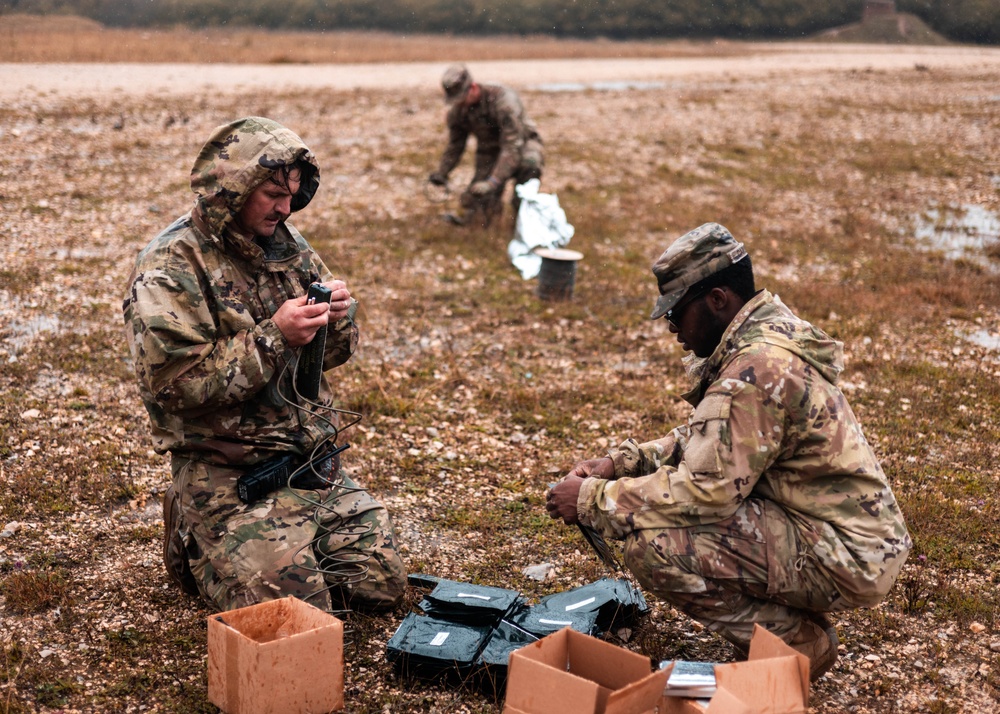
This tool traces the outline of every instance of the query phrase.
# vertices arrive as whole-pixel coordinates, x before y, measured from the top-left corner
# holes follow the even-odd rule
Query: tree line
[[[628,39],[720,37],[738,39],[768,39],[801,37],[861,19],[863,0],[599,0],[0,0],[0,12],[71,13],[85,16],[112,27],[160,27],[180,24],[195,27],[244,26],[273,29],[332,30],[381,30],[404,33],[444,33],[478,35],[549,35],[559,37]],[[915,13],[943,36],[958,42],[1000,44],[1000,3],[996,0],[897,0],[898,11]]]

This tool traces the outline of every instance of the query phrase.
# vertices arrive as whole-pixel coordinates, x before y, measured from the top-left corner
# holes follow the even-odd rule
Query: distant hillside
[[[812,39],[819,41],[883,44],[911,44],[934,45],[950,44],[949,40],[933,30],[917,16],[907,13],[895,13],[895,14],[876,17],[860,22],[844,25],[818,33]]]

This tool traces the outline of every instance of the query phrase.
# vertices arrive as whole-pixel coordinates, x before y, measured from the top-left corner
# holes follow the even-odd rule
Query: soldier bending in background
[[[449,108],[446,121],[449,134],[449,140],[436,171],[430,174],[429,181],[433,184],[443,186],[447,184],[448,176],[460,161],[470,134],[476,136],[475,172],[472,180],[459,199],[464,212],[460,216],[446,215],[451,222],[461,225],[476,223],[485,228],[502,212],[502,198],[507,182],[512,179],[515,185],[511,201],[514,221],[521,202],[515,187],[533,178],[541,179],[544,161],[542,141],[533,123],[528,117],[516,92],[502,85],[475,83],[464,64],[449,66],[442,77],[442,85]]]

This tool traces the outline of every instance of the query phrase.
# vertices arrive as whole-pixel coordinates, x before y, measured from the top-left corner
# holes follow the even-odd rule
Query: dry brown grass
[[[741,54],[745,51],[736,43],[722,42],[654,41],[564,40],[547,37],[465,37],[430,35],[399,35],[381,32],[306,32],[216,29],[192,31],[184,28],[156,30],[106,28],[93,21],[69,16],[37,16],[12,14],[3,16],[0,25],[0,62],[134,62],[167,63],[365,63],[423,61],[444,61],[455,58],[483,60],[592,58],[655,58]]]
[[[913,249],[913,218],[937,207],[975,205],[1000,216],[1000,70],[916,68],[833,72],[683,78],[645,91],[523,92],[547,143],[545,190],[557,194],[576,230],[571,246],[583,252],[573,302],[542,304],[507,261],[505,231],[455,231],[420,191],[444,141],[439,93],[367,88],[348,91],[238,89],[157,96],[25,94],[0,109],[0,227],[0,529],[0,679],[0,712],[216,712],[205,697],[205,608],[168,585],[161,563],[159,498],[170,477],[169,465],[150,451],[149,428],[127,360],[120,309],[123,286],[135,251],[191,203],[186,172],[205,134],[220,121],[253,112],[271,116],[300,131],[324,166],[322,191],[294,221],[361,301],[362,348],[335,376],[346,406],[365,412],[350,436],[349,467],[390,507],[409,570],[521,589],[530,599],[602,575],[577,532],[549,521],[542,506],[546,485],[578,458],[597,455],[626,436],[654,438],[685,417],[680,349],[662,324],[647,319],[656,288],[648,266],[671,238],[705,220],[720,220],[749,244],[761,285],[779,293],[790,306],[847,344],[845,389],[893,484],[917,544],[898,586],[882,606],[835,616],[845,650],[833,671],[812,689],[811,713],[1000,712],[1000,505],[1000,363],[997,351],[961,339],[968,330],[1000,330],[1000,272]],[[478,692],[398,679],[385,661],[385,645],[405,612],[350,622],[360,633],[347,653],[346,694],[349,712],[499,713],[499,705]],[[727,659],[728,647],[652,597],[654,614],[626,646],[655,658]],[[519,569],[542,561],[558,565],[556,581],[528,582]],[[58,577],[65,590],[39,588]]]

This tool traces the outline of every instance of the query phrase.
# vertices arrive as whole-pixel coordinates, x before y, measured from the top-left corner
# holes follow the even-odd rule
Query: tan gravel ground
[[[1000,712],[1000,635],[997,617],[998,431],[996,271],[973,261],[924,257],[913,240],[915,217],[950,205],[1000,211],[1000,50],[750,44],[741,58],[470,63],[477,76],[518,86],[549,147],[544,189],[558,194],[578,232],[570,246],[584,252],[574,302],[541,305],[505,260],[506,231],[457,231],[443,224],[422,189],[444,140],[436,81],[444,64],[316,66],[0,65],[0,712],[206,712],[205,609],[167,584],[160,561],[160,496],[170,477],[166,461],[152,453],[122,334],[120,306],[125,277],[137,250],[191,203],[186,174],[205,135],[225,119],[248,114],[268,115],[294,128],[316,152],[324,171],[321,192],[296,221],[362,301],[362,349],[337,375],[346,404],[366,412],[346,463],[390,506],[410,569],[519,589],[532,598],[602,576],[577,535],[548,521],[541,506],[545,485],[574,463],[630,436],[653,438],[682,418],[680,352],[662,325],[646,321],[655,288],[647,267],[672,237],[706,220],[719,220],[748,242],[762,283],[847,344],[845,387],[899,494],[919,545],[894,593],[880,609],[838,615],[842,658],[812,692],[812,712]],[[347,712],[499,712],[498,704],[473,690],[398,680],[382,658],[385,645],[406,609],[388,618],[354,619],[346,673]],[[660,602],[647,624],[618,643],[656,658],[730,659],[729,647]],[[545,561],[557,565],[556,580],[535,584],[520,570]],[[986,263],[997,258],[995,234],[984,250]]]
[[[117,64],[0,64],[0,98],[13,102],[35,94],[80,98],[120,93],[129,96],[291,90],[417,89],[435,91],[444,63],[429,62],[375,64],[279,65]],[[496,61],[469,62],[474,74],[517,87],[566,82],[666,82],[676,78],[756,77],[788,73],[833,71],[902,70],[919,65],[940,70],[955,68],[996,68],[1000,63],[1000,49],[969,47],[908,47],[869,45],[719,43],[738,49],[742,56],[669,59],[599,59]]]

